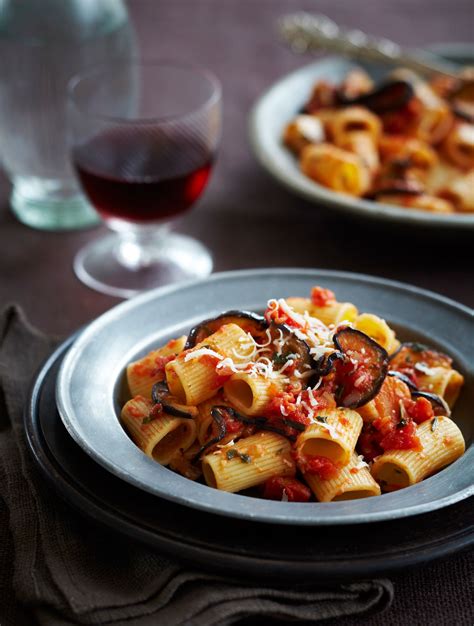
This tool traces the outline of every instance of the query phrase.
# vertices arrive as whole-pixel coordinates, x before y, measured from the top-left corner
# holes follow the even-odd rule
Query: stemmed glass
[[[105,64],[74,78],[69,85],[70,137],[73,163],[84,192],[112,233],[95,240],[79,252],[74,261],[74,268],[78,278],[94,289],[114,296],[129,297],[148,288],[180,280],[207,276],[212,271],[212,259],[208,250],[199,242],[189,237],[170,232],[170,222],[190,208],[205,188],[211,171],[220,137],[221,119],[221,89],[218,81],[210,72],[185,63],[169,61],[127,61]]]

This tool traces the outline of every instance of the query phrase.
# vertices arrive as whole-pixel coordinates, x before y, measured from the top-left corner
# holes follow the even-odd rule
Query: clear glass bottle
[[[71,166],[67,137],[67,84],[72,76],[97,64],[117,59],[128,59],[134,56],[135,50],[134,36],[125,4],[119,0],[0,0],[0,155],[3,165],[13,184],[11,206],[19,220],[35,228],[58,230],[84,227],[97,223],[98,217],[80,191]]]

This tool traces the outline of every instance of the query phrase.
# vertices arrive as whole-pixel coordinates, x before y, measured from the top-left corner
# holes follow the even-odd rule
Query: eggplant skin
[[[397,378],[403,382],[408,386],[411,391],[418,391],[418,388],[407,376],[400,372],[396,370],[389,370],[387,373],[388,376],[395,377]]]
[[[352,350],[357,352],[364,349],[364,359],[368,353],[371,357],[369,368],[361,363],[360,367],[364,367],[371,377],[371,385],[364,391],[359,391],[353,388],[348,391],[343,386],[338,398],[340,405],[347,408],[357,408],[365,404],[374,398],[378,393],[384,381],[388,371],[389,356],[385,349],[363,332],[348,327],[339,331],[332,337],[337,350],[343,353],[344,357],[348,358],[347,351]],[[357,355],[350,355],[351,361],[357,360]]]
[[[411,392],[413,398],[421,397],[425,398],[430,401],[434,409],[435,415],[442,415],[450,418],[451,411],[444,399],[437,395],[429,392],[419,390],[415,390]]]
[[[279,329],[285,338],[285,354],[296,354],[300,362],[301,366],[305,365],[309,367],[306,368],[302,367],[297,369],[302,373],[303,373],[309,369],[316,369],[316,364],[311,354],[309,345],[303,340],[298,338],[286,324],[276,324],[272,322],[269,326],[271,336],[274,340]]]
[[[166,381],[159,381],[152,387],[152,401],[156,404],[161,404],[165,413],[171,415],[188,419],[193,419],[194,415],[186,410],[182,405],[174,404],[171,399],[169,390]]]
[[[411,84],[406,81],[400,80],[394,80],[377,87],[372,91],[350,99],[338,91],[338,103],[344,106],[353,105],[364,106],[377,114],[381,114],[399,110],[409,102],[414,97],[414,90]]]
[[[264,317],[251,311],[230,310],[219,315],[217,317],[208,319],[201,322],[190,330],[184,349],[186,350],[193,348],[199,343],[215,332],[223,325],[233,323],[243,328],[252,334],[252,329],[257,334],[264,332],[268,328],[268,324]]]
[[[335,366],[335,363],[339,360],[343,360],[346,358],[342,352],[337,351],[332,353],[328,356],[323,356],[318,360],[316,368],[318,377],[326,376],[331,373]]]

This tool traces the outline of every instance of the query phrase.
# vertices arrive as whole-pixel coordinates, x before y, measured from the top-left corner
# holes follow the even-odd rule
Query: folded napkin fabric
[[[389,580],[375,580],[337,586],[296,586],[290,581],[283,581],[280,587],[238,580],[184,567],[142,544],[86,519],[63,502],[40,474],[27,448],[22,421],[24,406],[34,373],[58,341],[45,336],[29,325],[21,311],[16,306],[9,306],[0,315],[0,598],[0,625],[37,624],[48,626],[73,624],[159,626],[206,626],[234,624],[253,616],[270,625],[273,619],[314,623],[331,617],[336,618],[346,615],[364,615],[385,609],[392,601],[393,589]]]

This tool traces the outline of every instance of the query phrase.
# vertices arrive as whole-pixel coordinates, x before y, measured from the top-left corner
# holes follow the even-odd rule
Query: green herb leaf
[[[246,454],[240,454],[240,458],[243,463],[249,463],[251,462],[251,458],[250,455]]]
[[[275,352],[273,355],[272,359],[274,364],[278,366],[280,365],[282,366],[286,363],[288,359],[288,355],[286,353],[286,355],[282,353],[279,354]]]
[[[226,452],[226,456],[229,461],[239,455],[238,451],[235,449],[231,449]]]
[[[407,420],[403,418],[401,418],[399,422],[397,424],[397,429],[400,429],[404,427],[408,424]]]
[[[158,418],[157,417],[156,415],[151,415],[151,414],[146,417],[144,417],[142,421],[142,425],[148,424]]]
[[[321,422],[322,423],[327,423],[327,417],[325,416],[317,415],[316,417],[317,421]]]
[[[419,353],[424,351],[425,350],[425,346],[424,345],[417,342],[413,342],[410,346],[413,351]]]

